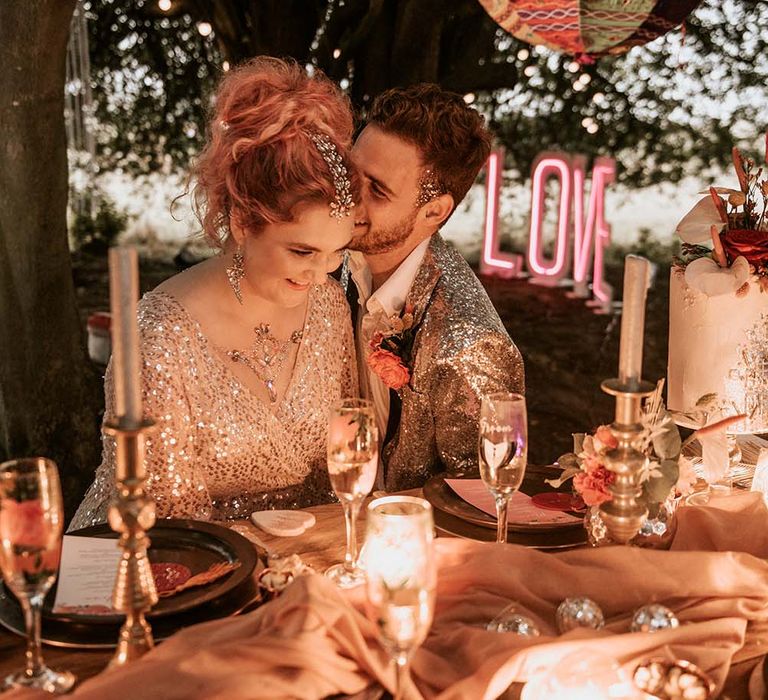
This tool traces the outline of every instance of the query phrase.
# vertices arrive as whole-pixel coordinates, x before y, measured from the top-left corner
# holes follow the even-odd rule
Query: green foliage
[[[745,0],[704,0],[687,21],[685,39],[678,29],[623,56],[600,58],[594,65],[574,67],[570,57],[535,48],[506,34],[488,17],[477,0],[390,0],[386,3],[357,0],[174,0],[168,13],[160,11],[155,0],[89,0],[88,9],[100,166],[107,169],[119,165],[141,173],[171,165],[184,168],[202,143],[210,95],[226,61],[232,64],[257,53],[291,57],[321,69],[344,85],[356,107],[364,109],[376,94],[394,85],[432,80],[460,93],[472,93],[507,151],[507,166],[526,174],[539,151],[556,149],[618,158],[618,179],[633,186],[676,181],[688,173],[726,165],[732,145],[750,145],[765,126],[765,106],[768,101],[768,4]],[[214,32],[205,38],[197,29],[198,22],[210,22]]]
[[[82,211],[75,216],[70,229],[70,235],[74,249],[95,252],[105,252],[107,248],[115,243],[117,238],[126,228],[129,217],[123,212],[118,211],[113,201],[102,194],[97,195],[93,192],[88,192],[82,200]]]
[[[667,499],[678,480],[679,476],[679,463],[677,458],[673,459],[663,459],[660,464],[661,476],[649,478],[643,485],[642,489],[641,502],[650,509],[653,505],[661,503]],[[656,513],[651,513],[652,518]]]
[[[147,173],[167,166],[172,162],[184,168],[203,142],[206,114],[216,81],[221,74],[221,59],[214,43],[205,39],[197,30],[193,18],[187,13],[167,17],[157,10],[157,0],[94,0],[86,4],[88,21],[93,93],[95,101],[96,135],[99,169],[110,170],[119,167],[134,173]]]
[[[671,414],[665,410],[663,417],[656,428],[652,437],[652,441],[654,453],[659,459],[664,460],[674,459],[676,463],[682,449],[682,443],[679,431]],[[677,477],[675,477],[675,482],[677,481]]]

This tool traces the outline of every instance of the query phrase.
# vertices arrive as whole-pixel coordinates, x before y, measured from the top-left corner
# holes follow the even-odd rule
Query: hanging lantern
[[[536,45],[541,45],[556,51],[571,54],[583,62],[590,62],[590,58],[624,53],[631,48],[651,41],[680,25],[701,0],[479,0],[480,4],[501,27],[520,40]]]

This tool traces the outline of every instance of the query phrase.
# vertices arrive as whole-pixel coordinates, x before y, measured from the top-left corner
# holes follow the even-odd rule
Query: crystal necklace
[[[268,391],[271,403],[275,403],[277,399],[275,388],[275,383],[289,354],[291,345],[300,343],[303,336],[303,329],[295,330],[288,340],[279,340],[272,335],[269,324],[260,324],[254,328],[255,340],[248,351],[231,350],[226,353],[234,363],[240,362],[252,371],[264,385]]]

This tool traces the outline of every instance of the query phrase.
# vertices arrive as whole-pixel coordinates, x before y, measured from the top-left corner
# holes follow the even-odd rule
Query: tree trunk
[[[0,459],[33,455],[50,456],[59,466],[68,513],[76,505],[99,460],[98,414],[100,403],[99,382],[85,353],[84,336],[77,313],[66,227],[68,181],[64,119],[64,94],[66,47],[75,0],[26,0],[22,2],[0,2],[0,222]]]

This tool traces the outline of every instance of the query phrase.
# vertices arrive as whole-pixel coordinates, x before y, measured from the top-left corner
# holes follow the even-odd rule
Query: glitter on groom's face
[[[362,174],[364,181],[361,205],[354,209],[355,233],[349,248],[373,255],[387,253],[402,246],[407,250],[407,242],[412,235],[417,212],[415,205],[419,195],[419,178],[423,170],[420,154],[417,148],[398,137],[387,133],[375,125],[369,125],[361,133],[352,150],[352,158]]]

